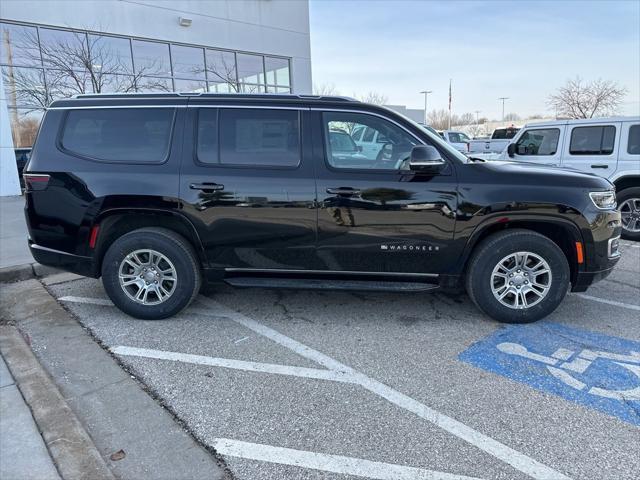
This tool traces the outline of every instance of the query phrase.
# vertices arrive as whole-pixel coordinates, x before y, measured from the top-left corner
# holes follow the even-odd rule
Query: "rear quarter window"
[[[640,124],[630,126],[629,132],[627,149],[627,153],[634,155],[640,155]]]
[[[142,163],[157,164],[165,162],[168,155],[175,114],[175,110],[171,108],[97,108],[70,110],[67,114],[60,140],[61,147],[69,152],[89,159],[111,163]]]

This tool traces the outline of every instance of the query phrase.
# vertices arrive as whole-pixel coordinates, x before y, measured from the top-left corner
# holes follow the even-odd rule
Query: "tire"
[[[628,218],[636,222],[634,226],[635,231],[630,230],[625,224],[624,217],[623,220],[622,238],[629,240],[640,241],[640,187],[633,187],[631,188],[627,188],[617,193],[617,200],[618,208],[622,214],[628,213]]]
[[[513,229],[494,234],[483,240],[475,249],[466,271],[466,289],[469,296],[479,309],[495,320],[506,323],[530,323],[545,317],[554,311],[562,301],[568,290],[570,282],[570,271],[567,259],[562,250],[550,239],[538,233],[522,229]],[[527,252],[526,268],[518,268],[511,260],[522,262],[525,256],[515,256],[520,252]],[[522,296],[527,299],[528,307],[516,305],[523,303]],[[509,289],[502,301],[495,295],[501,295]],[[545,285],[549,288],[539,288],[538,285]],[[513,266],[513,277],[509,272]],[[537,264],[541,266],[536,269],[532,268]],[[541,273],[548,269],[550,274]],[[535,285],[529,280],[536,279]],[[512,304],[506,306],[503,302]]]
[[[198,261],[193,248],[187,240],[173,231],[161,228],[143,228],[128,233],[117,239],[108,249],[102,262],[102,281],[107,294],[117,307],[125,313],[135,318],[149,320],[156,320],[170,317],[178,313],[189,305],[198,293],[201,285],[201,274]],[[151,258],[157,266],[149,262]],[[147,291],[146,297],[143,290]]]

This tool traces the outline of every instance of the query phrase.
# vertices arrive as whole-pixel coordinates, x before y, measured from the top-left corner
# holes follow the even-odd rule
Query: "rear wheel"
[[[508,323],[526,323],[538,320],[552,313],[562,301],[568,290],[570,279],[570,272],[567,260],[561,249],[550,239],[535,232],[520,229],[506,231],[492,235],[486,239],[477,247],[469,264],[466,276],[466,286],[469,296],[480,309],[495,320]]]
[[[130,232],[117,239],[111,246],[105,255],[102,266],[102,280],[107,293],[116,306],[126,313],[136,318],[152,320],[166,318],[176,314],[189,305],[200,289],[201,277],[196,256],[190,244],[181,236],[169,230],[158,228],[145,228]]]
[[[618,208],[621,214],[622,228],[622,237],[631,240],[640,241],[640,187],[631,187],[618,192],[617,197]]]

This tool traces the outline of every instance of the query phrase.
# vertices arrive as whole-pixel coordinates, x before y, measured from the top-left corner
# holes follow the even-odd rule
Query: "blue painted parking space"
[[[487,338],[476,343],[459,355],[460,360],[538,389],[603,412],[640,427],[640,343],[633,341],[573,328],[550,322],[541,322],[535,324],[511,326],[500,329]]]

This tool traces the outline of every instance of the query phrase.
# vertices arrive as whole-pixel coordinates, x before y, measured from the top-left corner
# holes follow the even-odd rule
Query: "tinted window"
[[[94,159],[110,162],[135,163],[161,163],[167,158],[174,115],[173,109],[151,108],[134,108],[124,109],[86,109],[69,111],[62,136],[62,146],[69,151]]]
[[[203,163],[218,163],[218,109],[200,109],[198,115],[197,155],[198,160]]]
[[[532,130],[526,130],[516,144],[516,151],[518,155],[553,155],[557,152],[560,130],[558,129],[534,129]]]
[[[290,167],[297,166],[300,162],[300,132],[298,111],[290,110],[246,109],[221,109],[219,125],[220,159],[220,164],[264,166],[279,166]]]
[[[629,134],[627,150],[629,154],[640,155],[640,125],[632,125],[629,130]]]
[[[362,134],[364,130],[364,127],[359,127],[355,129],[351,135],[354,141],[359,141]]]
[[[400,127],[391,122],[376,116],[364,114],[340,112],[325,112],[323,116],[327,157],[328,164],[335,168],[381,170],[395,170],[408,168],[408,161],[412,148],[419,142]],[[366,128],[363,139],[366,143],[369,134],[371,139],[376,138],[377,142],[359,149],[350,137],[350,133]]]
[[[589,127],[578,127],[574,128],[571,135],[570,148],[570,153],[574,155],[608,155],[612,153],[614,148],[615,134],[616,130],[614,126],[591,126]]]
[[[364,134],[362,141],[367,142],[372,142],[376,131],[371,128],[367,128]]]

